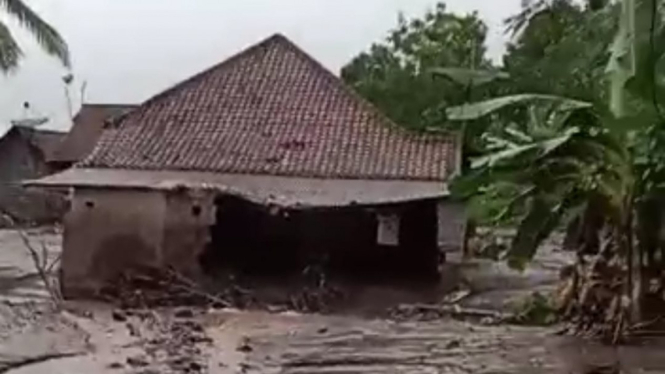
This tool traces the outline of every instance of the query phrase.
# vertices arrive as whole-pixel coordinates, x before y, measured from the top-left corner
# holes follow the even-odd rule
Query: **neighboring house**
[[[0,212],[3,216],[2,225],[9,225],[8,218],[17,224],[38,223],[52,221],[60,217],[64,211],[64,199],[62,195],[57,193],[41,191],[27,191],[21,185],[21,181],[39,178],[51,174],[56,171],[51,163],[52,157],[64,138],[65,133],[38,129],[15,125],[10,128],[0,140]]]
[[[326,266],[347,268],[356,264],[363,274],[390,265],[398,277],[399,271],[435,275],[441,250],[461,247],[464,218],[460,207],[447,200],[447,183],[460,166],[460,149],[457,136],[411,134],[399,128],[284,36],[277,35],[155,96],[106,128],[90,157],[72,169],[30,184],[49,187],[74,186],[73,204],[65,220],[62,284],[66,296],[83,296],[97,291],[128,268],[149,267],[173,268],[194,277],[204,268],[232,265],[246,271],[300,270],[311,261],[324,261]]]
[[[73,125],[71,129],[60,146],[55,152],[51,160],[51,164],[61,170],[67,169],[77,162],[82,160],[93,150],[107,123],[109,123],[125,114],[137,106],[133,105],[121,104],[83,104],[80,110],[74,118]]]

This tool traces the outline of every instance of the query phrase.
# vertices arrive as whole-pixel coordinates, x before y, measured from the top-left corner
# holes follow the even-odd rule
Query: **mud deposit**
[[[397,304],[441,301],[447,291],[463,288],[469,294],[458,304],[505,311],[513,301],[536,290],[547,291],[553,287],[559,268],[569,260],[567,255],[550,248],[545,250],[525,273],[514,273],[500,264],[482,260],[451,263],[440,285],[430,290],[397,289],[389,287],[365,287],[355,293],[347,313],[332,315],[299,314],[294,312],[252,312],[227,309],[187,308],[120,309],[106,304],[66,303],[60,311],[52,308],[31,267],[29,258],[15,232],[0,231],[0,351],[0,373],[22,374],[155,373],[276,373],[291,374],[392,373],[460,373],[499,374],[555,373],[568,374],[616,373],[665,373],[665,343],[654,340],[639,345],[614,348],[575,339],[555,336],[556,328],[530,328],[505,325],[489,326],[445,318],[428,321],[402,320],[398,322],[380,318],[371,311]],[[46,243],[51,257],[59,253],[57,232],[39,230],[31,232],[31,241]]]
[[[231,311],[136,311],[121,316],[103,307],[86,305],[61,313],[57,328],[37,327],[4,343],[0,355],[0,372],[31,374],[52,373],[280,373],[288,374],[307,373],[509,373],[665,373],[664,344],[652,341],[649,345],[613,348],[573,339],[553,336],[552,330],[509,326],[482,326],[451,320],[431,322],[395,322],[336,316],[299,315],[290,313],[277,314]],[[45,354],[65,355],[3,372],[9,365],[31,357],[40,357]],[[81,310],[95,310],[93,314],[81,315]]]

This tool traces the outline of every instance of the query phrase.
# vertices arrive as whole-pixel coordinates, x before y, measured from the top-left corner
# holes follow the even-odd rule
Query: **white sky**
[[[277,32],[284,33],[335,73],[356,54],[365,49],[373,42],[385,37],[388,30],[395,26],[398,12],[402,11],[408,16],[417,16],[435,5],[436,0],[24,0],[58,29],[70,45],[73,59],[73,69],[76,80],[73,86],[76,97],[82,83],[86,81],[85,101],[97,103],[137,103],[184,79]],[[66,72],[56,61],[43,55],[30,39],[18,32],[27,56],[18,72],[1,79],[0,98],[0,130],[10,119],[25,116],[21,103],[30,101],[33,115],[43,115],[53,118],[48,127],[66,129],[68,125],[64,87],[61,78]],[[503,32],[502,21],[519,10],[520,0],[447,0],[449,10],[464,13],[477,10],[490,27],[488,40],[490,55],[496,59],[503,53],[506,37]]]

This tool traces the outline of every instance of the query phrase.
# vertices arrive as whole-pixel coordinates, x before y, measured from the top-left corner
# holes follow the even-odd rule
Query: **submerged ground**
[[[356,288],[344,315],[307,315],[281,309],[270,312],[184,308],[170,308],[121,311],[109,305],[77,302],[66,303],[61,311],[53,310],[20,237],[14,230],[0,230],[0,373],[184,373],[397,373],[665,373],[665,345],[655,340],[638,346],[611,348],[573,338],[556,336],[557,329],[484,324],[453,320],[448,318],[425,321],[407,318],[396,321],[385,318],[388,313],[378,313],[378,309],[401,303],[435,302],[460,284],[472,294],[460,302],[466,306],[506,310],[511,303],[535,290],[549,291],[557,280],[559,268],[569,262],[570,256],[549,246],[526,273],[518,274],[490,261],[462,262],[453,258],[440,285],[423,290],[378,285]],[[30,238],[38,248],[44,242],[53,258],[58,257],[60,237],[55,229],[40,229],[30,231]]]

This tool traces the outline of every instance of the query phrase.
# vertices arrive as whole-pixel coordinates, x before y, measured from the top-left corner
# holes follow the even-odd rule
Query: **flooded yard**
[[[570,259],[567,254],[552,250],[543,252],[526,273],[514,273],[503,265],[484,260],[464,261],[452,260],[439,286],[420,292],[374,286],[356,289],[348,312],[329,315],[303,314],[290,311],[243,311],[231,309],[173,308],[120,310],[108,304],[67,302],[59,312],[52,308],[36,274],[29,255],[15,231],[0,231],[1,264],[0,282],[0,373],[25,374],[60,373],[272,373],[279,374],[404,373],[477,373],[481,374],[516,373],[665,373],[665,343],[655,340],[632,346],[610,347],[570,337],[556,336],[557,327],[546,328],[483,324],[446,318],[426,321],[386,319],[387,313],[369,313],[379,308],[366,308],[378,299],[382,309],[391,303],[432,302],[443,297],[442,290],[453,290],[462,284],[471,294],[459,303],[465,306],[506,311],[510,303],[536,290],[547,291],[554,287],[560,267]],[[59,251],[59,235],[55,230],[32,230],[29,236],[39,248],[43,241],[55,259]]]

